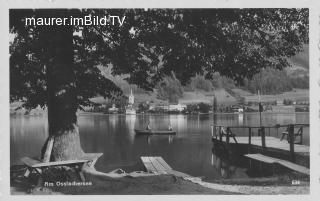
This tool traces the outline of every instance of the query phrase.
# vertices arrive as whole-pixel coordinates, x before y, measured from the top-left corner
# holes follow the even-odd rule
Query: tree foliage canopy
[[[288,75],[286,71],[279,71],[281,70],[267,68],[262,71],[258,74],[254,75],[252,79],[250,80],[245,79],[244,84],[244,89],[248,90],[252,93],[257,93],[259,89],[261,94],[277,94],[292,90],[294,88],[306,89],[309,88],[309,76],[305,75],[297,76],[292,76]]]
[[[156,86],[157,90],[157,97],[162,100],[168,100],[170,104],[171,103],[178,103],[180,97],[181,98],[183,95],[183,88],[179,80],[173,75],[172,76],[168,76],[164,78],[162,82]]]
[[[49,10],[42,9],[30,10],[10,10],[10,31],[15,37],[10,46],[10,100],[23,100],[26,107],[32,108],[39,104],[43,106],[47,104],[48,78],[48,70],[55,61],[54,57],[59,48],[63,50],[67,44],[58,44],[52,39],[62,27],[52,26],[25,26],[24,17],[82,17],[88,15],[100,16],[111,15],[126,16],[124,26],[102,26],[98,25],[69,27],[73,39],[69,41],[73,47],[72,65],[70,67],[75,73],[75,80],[71,84],[75,91],[77,99],[77,106],[92,104],[89,98],[99,95],[106,97],[112,97],[115,93],[120,93],[119,88],[111,81],[102,75],[97,65],[106,66],[112,64],[113,74],[128,74],[127,80],[131,83],[145,89],[152,89],[165,76],[174,72],[177,78],[182,84],[186,84],[193,75],[200,74],[205,74],[208,79],[216,72],[240,82],[246,78],[251,77],[267,67],[279,69],[290,66],[286,58],[293,56],[302,49],[302,44],[308,42],[308,9],[153,9],[149,10],[135,9],[115,9]],[[64,79],[69,79],[66,75]]]

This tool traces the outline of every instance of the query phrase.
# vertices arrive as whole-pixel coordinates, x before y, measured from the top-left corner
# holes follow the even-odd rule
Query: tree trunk
[[[78,106],[76,95],[76,80],[73,49],[73,28],[70,26],[51,26],[43,30],[43,40],[48,47],[45,53],[49,54],[51,59],[46,64],[47,87],[48,97],[48,113],[49,135],[54,137],[54,142],[50,161],[57,161],[75,159],[81,157],[84,153],[81,147],[79,135],[79,130],[77,124],[77,118],[76,113]],[[47,143],[46,142],[42,150],[42,155],[45,148]]]

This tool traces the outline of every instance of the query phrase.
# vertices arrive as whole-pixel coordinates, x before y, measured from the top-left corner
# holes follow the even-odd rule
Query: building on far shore
[[[112,104],[112,107],[108,109],[108,112],[111,113],[118,113],[119,110],[116,106],[115,108],[115,104]]]
[[[181,112],[187,108],[187,105],[178,103],[179,104],[173,105],[169,105],[169,111],[172,112]]]
[[[181,112],[187,108],[187,105],[178,103],[178,104],[162,105],[156,105],[154,104],[149,106],[149,110],[152,111],[163,110],[161,111],[168,112]]]

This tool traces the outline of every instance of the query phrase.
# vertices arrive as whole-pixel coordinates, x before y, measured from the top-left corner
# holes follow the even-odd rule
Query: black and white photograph
[[[309,58],[309,7],[281,8],[78,8],[72,8],[10,8],[9,12],[9,76],[10,126],[10,195],[190,195],[310,195],[310,137]]]

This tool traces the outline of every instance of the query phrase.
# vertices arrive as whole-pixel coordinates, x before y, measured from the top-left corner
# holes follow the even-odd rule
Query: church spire
[[[134,96],[132,91],[132,87],[131,90],[129,97],[129,104],[132,105],[134,104]]]

